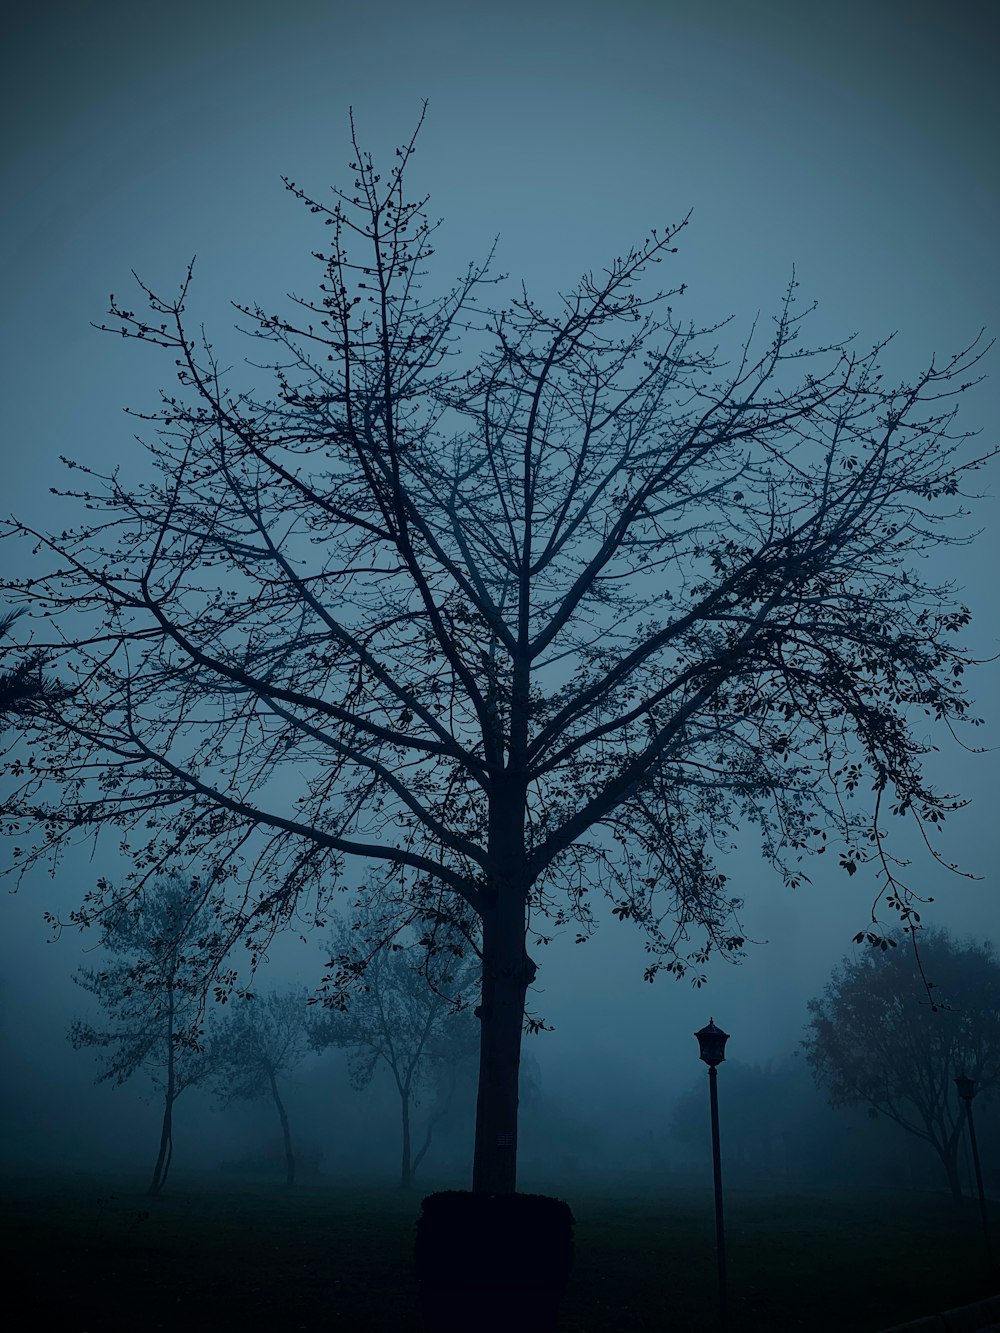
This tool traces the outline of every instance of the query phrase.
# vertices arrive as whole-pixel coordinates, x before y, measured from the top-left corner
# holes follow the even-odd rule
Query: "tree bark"
[[[489,842],[495,872],[488,887],[482,922],[483,972],[479,1016],[481,1024],[480,1063],[472,1191],[499,1195],[516,1192],[520,1052],[526,991],[536,972],[525,948],[528,889],[524,843],[525,788],[508,784],[491,801]]]
[[[479,1067],[479,1095],[476,1102],[476,1144],[472,1173],[472,1188],[474,1193],[513,1194],[517,1188],[517,1109],[525,994],[535,975],[535,967],[524,948],[526,892],[522,885],[502,882],[483,918],[483,984],[479,1012],[481,1031]]]
[[[295,1184],[295,1162],[293,1154],[288,1117],[278,1090],[276,1079],[273,1069],[269,1068],[268,1075],[272,1097],[277,1110],[282,1130],[286,1167],[286,1184],[289,1188]]]
[[[514,947],[507,941],[489,941],[490,929],[484,925],[484,969],[480,1018],[482,1026],[473,1183],[473,1192],[498,1193],[516,1193],[516,1160],[518,1136],[519,1068],[524,1006],[527,985],[526,958],[522,937]]]

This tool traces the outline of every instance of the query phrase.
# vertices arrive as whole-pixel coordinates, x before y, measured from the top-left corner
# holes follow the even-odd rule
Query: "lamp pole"
[[[720,1316],[719,1327],[724,1331],[727,1326],[727,1301],[724,1221],[717,1085],[717,1067],[725,1058],[724,1050],[730,1036],[715,1024],[711,1017],[708,1025],[694,1034],[699,1041],[700,1053],[699,1058],[708,1065],[712,1138],[716,1226],[716,1237]]]
[[[986,1253],[988,1277],[993,1278],[993,1262],[992,1249],[985,1195],[972,1109],[972,1101],[977,1091],[976,1083],[973,1079],[966,1077],[964,1071],[960,1076],[956,1076],[954,1080],[958,1094],[965,1104],[966,1118],[975,1172]]]

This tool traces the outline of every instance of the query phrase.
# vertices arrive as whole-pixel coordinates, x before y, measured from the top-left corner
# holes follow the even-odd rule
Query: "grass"
[[[242,1333],[342,1330],[346,1333],[418,1331],[412,1246],[420,1193],[332,1184],[295,1188],[177,1175],[161,1199],[148,1200],[135,1179],[97,1180],[81,1176],[4,1182],[2,1247],[9,1273],[5,1303],[31,1312],[23,1328],[54,1327],[66,1333],[238,1330]],[[957,1208],[943,1195],[878,1191],[864,1194],[726,1195],[731,1333],[792,1333],[870,1333],[893,1324],[986,1296],[978,1209],[971,1202]],[[684,1195],[619,1197],[547,1189],[568,1198],[577,1220],[575,1268],[561,1314],[560,1333],[708,1333],[716,1328],[714,1222],[710,1201]],[[1000,1234],[1000,1209],[993,1207],[994,1234]]]

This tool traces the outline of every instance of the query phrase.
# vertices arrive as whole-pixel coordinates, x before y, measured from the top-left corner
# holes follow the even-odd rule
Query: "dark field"
[[[295,1189],[178,1174],[162,1198],[149,1201],[135,1178],[101,1180],[79,1176],[42,1182],[6,1181],[2,1193],[6,1308],[28,1312],[18,1329],[51,1328],[71,1333],[159,1330],[342,1331],[349,1333],[419,1330],[412,1260],[414,1225],[422,1193],[318,1184]],[[982,1241],[977,1205],[969,1201],[957,1209],[945,1195],[883,1192],[772,1197],[734,1192],[726,1200],[732,1333],[796,1330],[862,1333],[984,1297]],[[715,1257],[712,1200],[686,1195],[617,1197],[549,1188],[569,1201],[577,1219],[575,1265],[559,1333],[707,1333],[715,1328]],[[1000,1208],[993,1207],[994,1234],[1000,1234]]]

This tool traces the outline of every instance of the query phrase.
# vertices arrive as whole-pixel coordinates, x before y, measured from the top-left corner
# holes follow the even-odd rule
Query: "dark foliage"
[[[834,1106],[862,1106],[873,1115],[882,1115],[934,1149],[946,1173],[954,1198],[962,1197],[958,1163],[965,1115],[954,1085],[955,1076],[964,1073],[975,1080],[984,1105],[989,1103],[1000,1087],[1000,964],[990,943],[957,942],[942,930],[920,932],[920,966],[909,936],[885,952],[866,951],[837,965],[822,995],[809,1003],[811,1018],[803,1046],[810,1069]]]
[[[0,724],[41,714],[45,705],[55,704],[66,697],[66,692],[45,674],[45,653],[29,649],[20,649],[17,660],[10,666],[0,670]],[[9,641],[13,625],[23,612],[23,607],[0,615],[0,644],[10,651]]]

